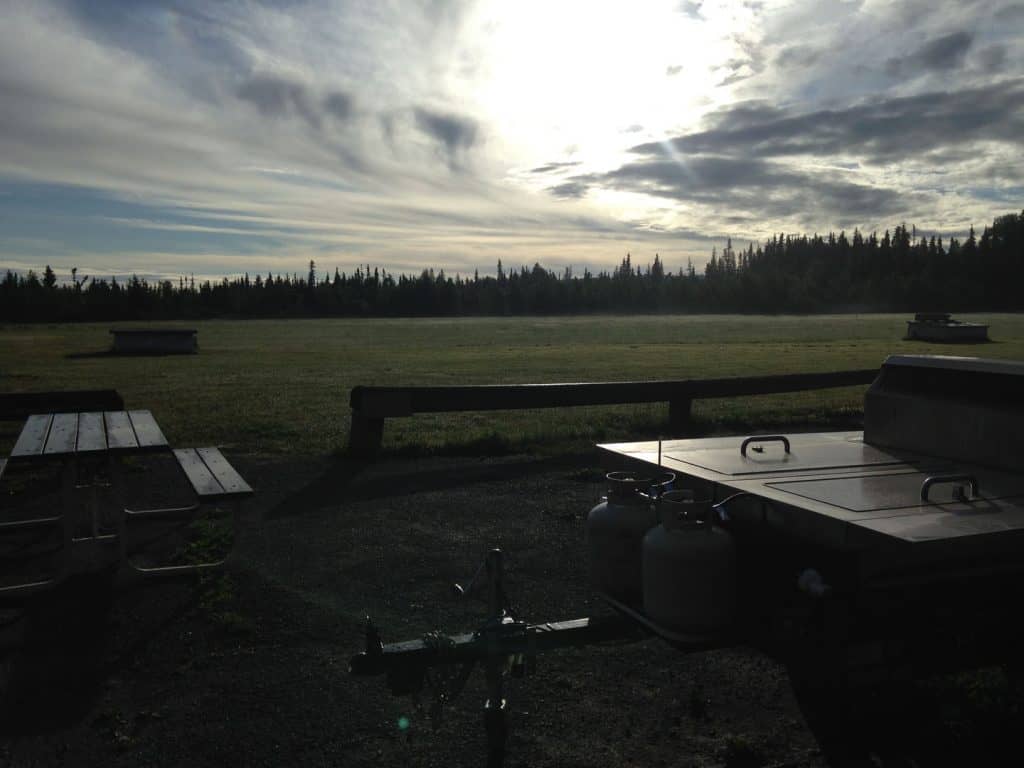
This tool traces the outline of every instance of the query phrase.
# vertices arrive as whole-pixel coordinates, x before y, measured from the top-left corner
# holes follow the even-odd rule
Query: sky
[[[924,232],[960,233],[1024,206],[1024,2],[852,1],[506,0],[4,0],[0,30],[0,268],[103,275],[200,276],[305,272],[311,259],[322,273],[369,264],[409,275],[430,267],[465,276],[536,263],[557,271],[613,269],[629,251],[635,264],[650,263],[658,252],[669,271],[704,262],[727,237],[744,244],[778,233],[884,230],[904,221]]]

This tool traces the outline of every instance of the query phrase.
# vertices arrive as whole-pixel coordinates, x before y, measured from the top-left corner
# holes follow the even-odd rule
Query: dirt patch
[[[467,579],[491,546],[505,549],[510,596],[521,616],[536,621],[572,618],[603,611],[584,583],[583,525],[587,511],[602,493],[601,475],[592,456],[540,461],[515,455],[498,460],[451,458],[383,462],[368,466],[322,457],[286,461],[232,458],[260,493],[246,507],[230,564],[219,578],[137,583],[96,578],[76,581],[12,614],[3,657],[4,711],[0,765],[208,766],[482,766],[484,681],[478,671],[437,725],[428,716],[429,695],[417,702],[390,696],[382,679],[352,679],[347,660],[362,648],[365,617],[373,616],[386,642],[419,637],[432,629],[471,630],[481,623],[484,606],[451,598],[450,583]],[[536,675],[509,684],[512,721],[508,766],[634,765],[817,766],[827,762],[799,709],[784,670],[766,656],[741,648],[682,656],[655,639],[638,643],[554,652],[540,656]],[[845,764],[872,759],[867,747]]]

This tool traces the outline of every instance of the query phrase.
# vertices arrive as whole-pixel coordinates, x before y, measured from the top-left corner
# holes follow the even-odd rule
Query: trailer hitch
[[[528,623],[515,617],[504,586],[504,554],[499,548],[488,552],[473,578],[465,586],[453,585],[454,594],[467,597],[481,596],[486,600],[488,612],[484,623],[474,632],[460,634],[428,633],[418,639],[385,644],[377,627],[367,618],[364,651],[352,657],[348,669],[353,676],[384,675],[393,695],[418,695],[425,687],[432,690],[434,698],[430,708],[431,719],[436,725],[444,706],[460,693],[477,662],[482,664],[487,682],[487,697],[484,704],[484,723],[488,745],[488,766],[502,765],[508,732],[508,705],[504,689],[505,677],[522,677],[535,671],[537,654],[543,651],[603,642],[640,640],[649,635],[642,626],[625,616],[590,617],[556,622]]]

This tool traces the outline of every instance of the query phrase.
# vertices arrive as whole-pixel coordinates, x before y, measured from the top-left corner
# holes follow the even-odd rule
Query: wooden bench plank
[[[225,493],[233,495],[250,494],[254,491],[231,465],[216,447],[197,448],[198,454],[223,488]]]
[[[101,451],[107,450],[107,443],[103,420],[103,414],[99,412],[78,413],[78,425],[77,448],[78,452]]]
[[[196,493],[201,497],[222,495],[225,491],[195,449],[174,449],[173,453]]]
[[[140,448],[147,448],[166,447],[168,444],[166,439],[149,410],[133,410],[128,412]]]
[[[108,445],[111,450],[118,449],[133,449],[139,446],[127,412],[123,411],[106,411],[104,415]]]
[[[37,456],[42,454],[50,428],[52,420],[52,414],[37,414],[29,416],[11,453],[11,458],[20,457]]]
[[[74,453],[77,439],[78,425],[78,414],[72,413],[55,413],[53,419],[43,452],[47,455]]]

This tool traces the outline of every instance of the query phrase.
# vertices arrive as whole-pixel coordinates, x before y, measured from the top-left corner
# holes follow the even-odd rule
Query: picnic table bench
[[[0,482],[13,466],[24,465],[34,468],[56,464],[60,472],[60,508],[59,513],[22,517],[0,520],[0,536],[48,528],[51,560],[47,577],[0,583],[0,594],[20,594],[54,586],[70,575],[125,564],[143,575],[191,572],[221,565],[223,560],[156,566],[135,564],[128,550],[129,530],[159,521],[164,536],[169,523],[180,526],[195,520],[203,504],[233,503],[236,516],[239,502],[254,492],[217,448],[173,449],[149,410],[33,414],[28,416],[9,457],[0,461]],[[124,457],[161,454],[175,457],[174,465],[187,481],[193,498],[190,504],[175,507],[132,509],[123,464]],[[101,499],[101,489],[114,500]]]
[[[216,447],[175,449],[173,453],[197,495],[201,499],[211,501],[248,496],[253,493],[252,489],[230,464]]]

